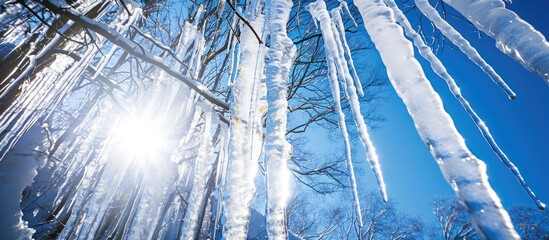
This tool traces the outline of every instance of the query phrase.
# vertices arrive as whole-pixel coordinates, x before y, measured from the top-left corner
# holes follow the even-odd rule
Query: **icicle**
[[[469,59],[482,69],[508,96],[509,98],[513,99],[517,96],[513,91],[495,71],[480,55],[474,47],[458,32],[442,18],[440,16],[436,10],[425,0],[416,0],[416,5],[424,15],[428,17],[428,18],[442,33],[445,36],[465,54],[467,55]]]
[[[362,85],[357,73],[351,53],[351,51],[348,45],[345,35],[345,29],[341,16],[340,11],[341,10],[337,8],[332,10],[331,10],[330,14],[332,17],[332,21],[333,23],[337,28],[341,36],[340,41],[342,41],[345,51],[346,56],[347,54],[348,63],[350,67],[350,69],[353,74],[353,78],[354,78],[357,89],[361,97],[364,97],[364,94]],[[349,11],[347,6],[346,3],[342,5]],[[352,17],[351,18],[355,24],[356,26],[356,23]],[[350,11],[349,14],[350,16]]]
[[[45,70],[35,73],[32,77],[31,83],[23,86],[20,96],[9,107],[2,115],[0,119],[0,130],[5,130],[9,129],[8,133],[0,140],[0,161],[3,154],[7,152],[18,140],[24,132],[30,128],[47,109],[51,108],[55,108],[68,93],[91,62],[97,50],[95,46],[101,47],[105,41],[103,37],[98,37],[94,46],[87,47],[80,55],[80,59],[76,61],[71,57],[67,55],[60,55],[56,56],[54,62],[45,68]],[[136,12],[130,17],[125,12],[120,14],[118,18],[114,19],[110,24],[117,32],[125,32],[131,23],[129,20],[135,21],[139,15],[140,9],[134,4],[128,4]],[[55,44],[50,44],[37,55],[33,55],[29,56],[29,63],[31,67],[27,68],[26,73],[22,74],[16,79],[6,80],[12,82],[8,88],[8,90],[16,86],[15,84],[20,81],[25,74],[33,69],[36,59],[49,52]],[[81,47],[81,46],[73,42],[67,42],[62,49],[70,52],[75,51]],[[61,39],[60,35],[55,35],[55,40],[50,41],[57,44]],[[83,39],[85,33],[76,34],[75,39]],[[91,1],[87,1],[89,2],[80,6],[84,9],[90,7]],[[66,25],[60,31],[66,31],[70,25]],[[99,19],[107,11],[104,11],[96,17]],[[3,91],[2,96],[7,93]]]
[[[340,80],[345,90],[345,95],[349,101],[350,106],[354,120],[358,130],[361,142],[367,152],[367,159],[374,173],[383,199],[387,202],[388,198],[386,191],[386,186],[384,180],[377,153],[369,135],[368,130],[363,117],[360,111],[360,104],[356,92],[356,88],[354,85],[353,80],[349,72],[347,62],[344,56],[344,51],[342,42],[340,40],[342,36],[341,35],[337,28],[332,28],[333,38],[335,42],[335,49],[327,48],[334,60],[334,62],[338,70],[337,72]]]
[[[364,20],[365,27],[379,52],[383,61],[387,68],[389,78],[393,86],[405,104],[416,125],[416,129],[438,163],[445,178],[453,188],[461,202],[471,215],[472,220],[480,235],[490,239],[520,239],[513,227],[508,214],[503,208],[498,197],[489,184],[486,172],[486,165],[469,151],[463,138],[456,129],[450,116],[445,112],[440,98],[428,81],[420,65],[414,57],[412,46],[403,35],[402,30],[395,22],[393,12],[380,0],[354,0],[355,4],[358,8]],[[399,57],[394,57],[396,53]]]
[[[239,61],[240,55],[236,54],[238,38],[235,35],[235,33],[231,32],[231,39],[230,43],[231,42],[229,46],[231,46],[229,54],[229,58],[230,60],[228,70],[227,80],[229,89],[234,85],[235,78],[236,77],[232,75],[238,71],[234,67],[239,65]],[[237,17],[234,17],[231,24],[230,29],[236,29],[236,27]]]
[[[468,101],[463,97],[459,88],[453,77],[450,76],[443,64],[436,56],[412,27],[409,22],[393,0],[384,0],[387,4],[394,12],[397,20],[403,27],[406,35],[412,38],[415,46],[419,49],[419,53],[427,60],[430,62],[432,68],[436,74],[445,80],[451,92],[470,116],[486,141],[499,158],[512,173],[532,200],[535,202],[540,209],[545,209],[545,204],[539,200],[527,184],[518,169],[500,148],[491,134],[484,122],[470,105]],[[418,8],[422,9],[423,8],[422,4],[429,4],[426,2],[418,3],[425,0],[416,0]]]
[[[340,98],[340,92],[337,74],[338,74],[338,65],[336,68],[337,56],[334,52],[336,52],[338,48],[334,36],[330,22],[330,20],[326,6],[323,0],[319,0],[308,5],[309,11],[315,20],[320,22],[321,29],[325,44],[327,54],[328,70],[328,76],[335,106],[334,106],[338,116],[338,124],[344,141],[347,165],[348,167],[353,195],[355,210],[359,221],[359,225],[362,226],[363,222],[358,192],[352,159],[349,136],[347,130],[345,116],[342,110]]]
[[[224,203],[224,211],[227,221],[224,225],[223,233],[223,237],[227,239],[245,239],[248,228],[248,223],[250,216],[250,206],[255,195],[255,186],[254,181],[258,168],[257,158],[252,154],[254,141],[253,130],[253,122],[255,118],[252,114],[256,99],[253,98],[254,92],[258,84],[257,74],[263,70],[258,63],[264,59],[259,53],[259,44],[252,31],[247,27],[241,28],[240,55],[238,76],[232,89],[233,98],[231,106],[231,138],[229,143],[230,147],[230,158],[227,175],[225,196]],[[258,15],[255,19],[250,21],[255,30],[261,32],[263,28],[264,20],[262,15]]]
[[[462,14],[480,30],[496,40],[496,44],[497,48],[520,63],[528,70],[539,75],[549,84],[549,44],[543,35],[529,24],[513,12],[505,8],[505,3],[500,0],[443,0]]]
[[[267,217],[268,235],[269,239],[287,239],[287,234],[285,214],[287,202],[290,194],[289,183],[291,176],[287,165],[291,154],[291,145],[285,140],[287,121],[287,88],[286,83],[289,77],[289,73],[296,50],[295,46],[292,41],[287,35],[287,29],[286,27],[291,9],[293,5],[292,0],[273,0],[269,2],[270,14],[270,34],[271,44],[267,54],[268,59],[265,70],[267,90],[267,100],[268,104],[267,119],[267,125],[265,133],[265,155],[267,166]]]
[[[199,217],[202,206],[203,207],[202,203],[205,196],[205,192],[208,175],[212,166],[211,155],[213,151],[211,130],[212,122],[212,114],[208,107],[204,111],[204,116],[205,122],[203,128],[202,141],[200,145],[198,155],[195,161],[197,161],[197,167],[195,173],[194,181],[191,193],[189,199],[186,213],[182,228],[183,230],[182,239],[194,239],[198,238]]]

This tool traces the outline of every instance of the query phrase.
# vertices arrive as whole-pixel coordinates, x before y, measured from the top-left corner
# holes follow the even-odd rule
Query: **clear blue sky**
[[[516,92],[517,99],[511,100],[475,65],[461,52],[447,47],[439,56],[461,88],[464,95],[485,121],[500,146],[520,169],[527,182],[543,201],[549,202],[549,187],[547,187],[549,170],[549,86],[538,76],[525,70],[522,66],[499,51],[496,47],[493,39],[485,37],[481,40],[469,25],[452,21],[452,25],[458,29]],[[451,188],[444,180],[436,163],[418,136],[402,102],[394,92],[393,87],[388,87],[388,102],[380,108],[387,121],[378,124],[382,128],[372,133],[380,156],[390,198],[399,202],[399,208],[413,215],[427,215],[430,211],[428,203],[435,195],[453,195]],[[451,115],[471,151],[488,164],[489,181],[500,197],[505,207],[516,205],[525,205],[534,206],[513,176],[492,152],[469,117],[448,90],[443,80],[436,76],[421,57],[418,57],[429,79],[442,98],[446,109]],[[549,36],[549,20],[545,12],[549,9],[549,1],[542,0],[524,1],[518,0],[507,6],[545,35]],[[362,179],[361,183],[371,186],[376,184],[370,176]]]

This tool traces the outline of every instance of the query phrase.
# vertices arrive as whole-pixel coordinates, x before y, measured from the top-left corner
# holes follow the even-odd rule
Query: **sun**
[[[113,139],[117,149],[130,157],[137,158],[145,158],[154,156],[160,154],[167,141],[165,132],[160,121],[157,119],[149,117],[132,116],[130,117],[125,117],[121,119],[114,131],[114,139]]]

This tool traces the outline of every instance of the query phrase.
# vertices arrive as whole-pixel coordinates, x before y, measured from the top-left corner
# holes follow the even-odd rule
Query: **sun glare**
[[[130,155],[133,157],[145,157],[152,156],[159,153],[165,142],[165,137],[159,122],[155,119],[150,118],[128,117],[129,118],[122,119],[118,125],[115,134],[115,142],[118,148],[126,154]]]

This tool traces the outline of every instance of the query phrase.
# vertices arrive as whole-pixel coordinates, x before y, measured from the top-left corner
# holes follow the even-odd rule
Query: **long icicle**
[[[467,57],[484,71],[507,95],[510,99],[514,99],[516,95],[513,91],[492,67],[482,58],[478,52],[464,37],[442,18],[434,8],[425,0],[415,0],[416,5],[421,12],[435,25],[437,29],[464,53]]]
[[[539,75],[549,86],[549,44],[543,35],[529,24],[513,12],[505,8],[505,3],[500,0],[443,0],[463,15],[479,29],[495,40],[497,48],[520,63],[528,70]]]
[[[288,161],[291,155],[291,146],[285,138],[286,134],[288,108],[287,93],[287,82],[296,51],[296,47],[288,36],[286,27],[293,4],[292,0],[273,0],[267,1],[270,6],[266,8],[270,10],[270,29],[271,44],[267,54],[268,61],[265,66],[268,108],[267,115],[267,123],[265,133],[265,156],[267,167],[267,226],[269,239],[287,239],[288,235],[286,220],[286,206],[290,195],[289,182],[291,178],[291,174],[288,168]]]
[[[376,178],[380,192],[384,201],[387,202],[388,198],[386,187],[382,172],[378,155],[369,133],[363,117],[360,110],[360,104],[352,78],[349,72],[347,61],[345,60],[344,53],[343,44],[340,39],[342,38],[344,33],[340,33],[337,28],[333,28],[334,38],[337,48],[333,54],[337,54],[336,61],[339,70],[338,72],[340,80],[344,83],[343,85],[345,89],[345,95],[348,100],[355,123],[359,132],[359,138],[364,147],[367,151],[367,156],[366,158]]]
[[[334,108],[338,116],[338,124],[344,141],[346,158],[354,200],[355,209],[359,222],[360,226],[362,226],[363,221],[358,193],[358,191],[351,153],[350,141],[344,114],[341,106],[340,91],[337,74],[336,60],[336,56],[333,56],[334,50],[338,49],[335,41],[330,19],[325,4],[323,0],[319,0],[308,5],[310,11],[315,20],[320,22],[320,26],[324,41],[327,54],[328,72],[328,77],[332,94],[334,101]]]
[[[365,27],[371,39],[377,48],[384,63],[391,83],[406,106],[419,134],[438,164],[446,180],[453,188],[463,207],[467,209],[478,232],[482,236],[489,239],[519,239],[508,214],[503,207],[497,195],[489,184],[485,163],[472,154],[465,144],[465,141],[456,128],[451,117],[444,109],[440,96],[436,93],[426,77],[419,63],[414,56],[412,44],[403,36],[402,28],[396,24],[393,11],[380,0],[354,0],[363,18]]]
[[[387,4],[394,12],[397,20],[404,29],[405,34],[413,39],[413,42],[419,51],[420,55],[426,59],[430,64],[435,73],[443,79],[447,84],[452,93],[472,119],[486,141],[494,152],[505,165],[513,174],[530,197],[537,205],[541,209],[545,209],[545,204],[539,200],[531,189],[527,184],[518,169],[510,159],[506,155],[498,145],[484,122],[461,93],[460,89],[453,77],[448,73],[444,65],[426,44],[416,31],[412,27],[410,23],[402,12],[393,0],[384,0]]]
[[[336,8],[330,11],[333,23],[337,29],[341,33],[340,36],[341,36],[340,40],[343,44],[344,49],[348,59],[348,63],[350,67],[351,72],[353,73],[353,77],[355,81],[356,87],[361,97],[364,97],[364,93],[362,85],[357,73],[352,56],[351,55],[351,51],[348,45],[345,35],[345,29],[340,12],[343,9],[339,8]],[[346,9],[348,9],[346,2],[341,2],[342,6]],[[349,13],[349,15],[352,20],[352,17]],[[353,18],[353,22],[356,24]]]
[[[254,97],[254,86],[257,86],[256,71],[263,71],[263,69],[256,69],[259,61],[264,59],[259,59],[259,43],[253,34],[252,30],[247,27],[242,27],[241,39],[239,48],[240,54],[240,59],[238,63],[238,75],[233,85],[232,92],[233,98],[231,104],[231,123],[230,128],[231,134],[229,142],[229,158],[224,205],[224,212],[228,222],[224,224],[223,237],[227,239],[246,239],[250,216],[250,206],[255,196],[256,189],[254,181],[258,167],[257,158],[253,157],[252,144],[253,138],[252,134],[253,123],[253,119],[250,114],[256,104]],[[263,30],[264,19],[262,15],[258,15],[251,23],[255,30]]]

